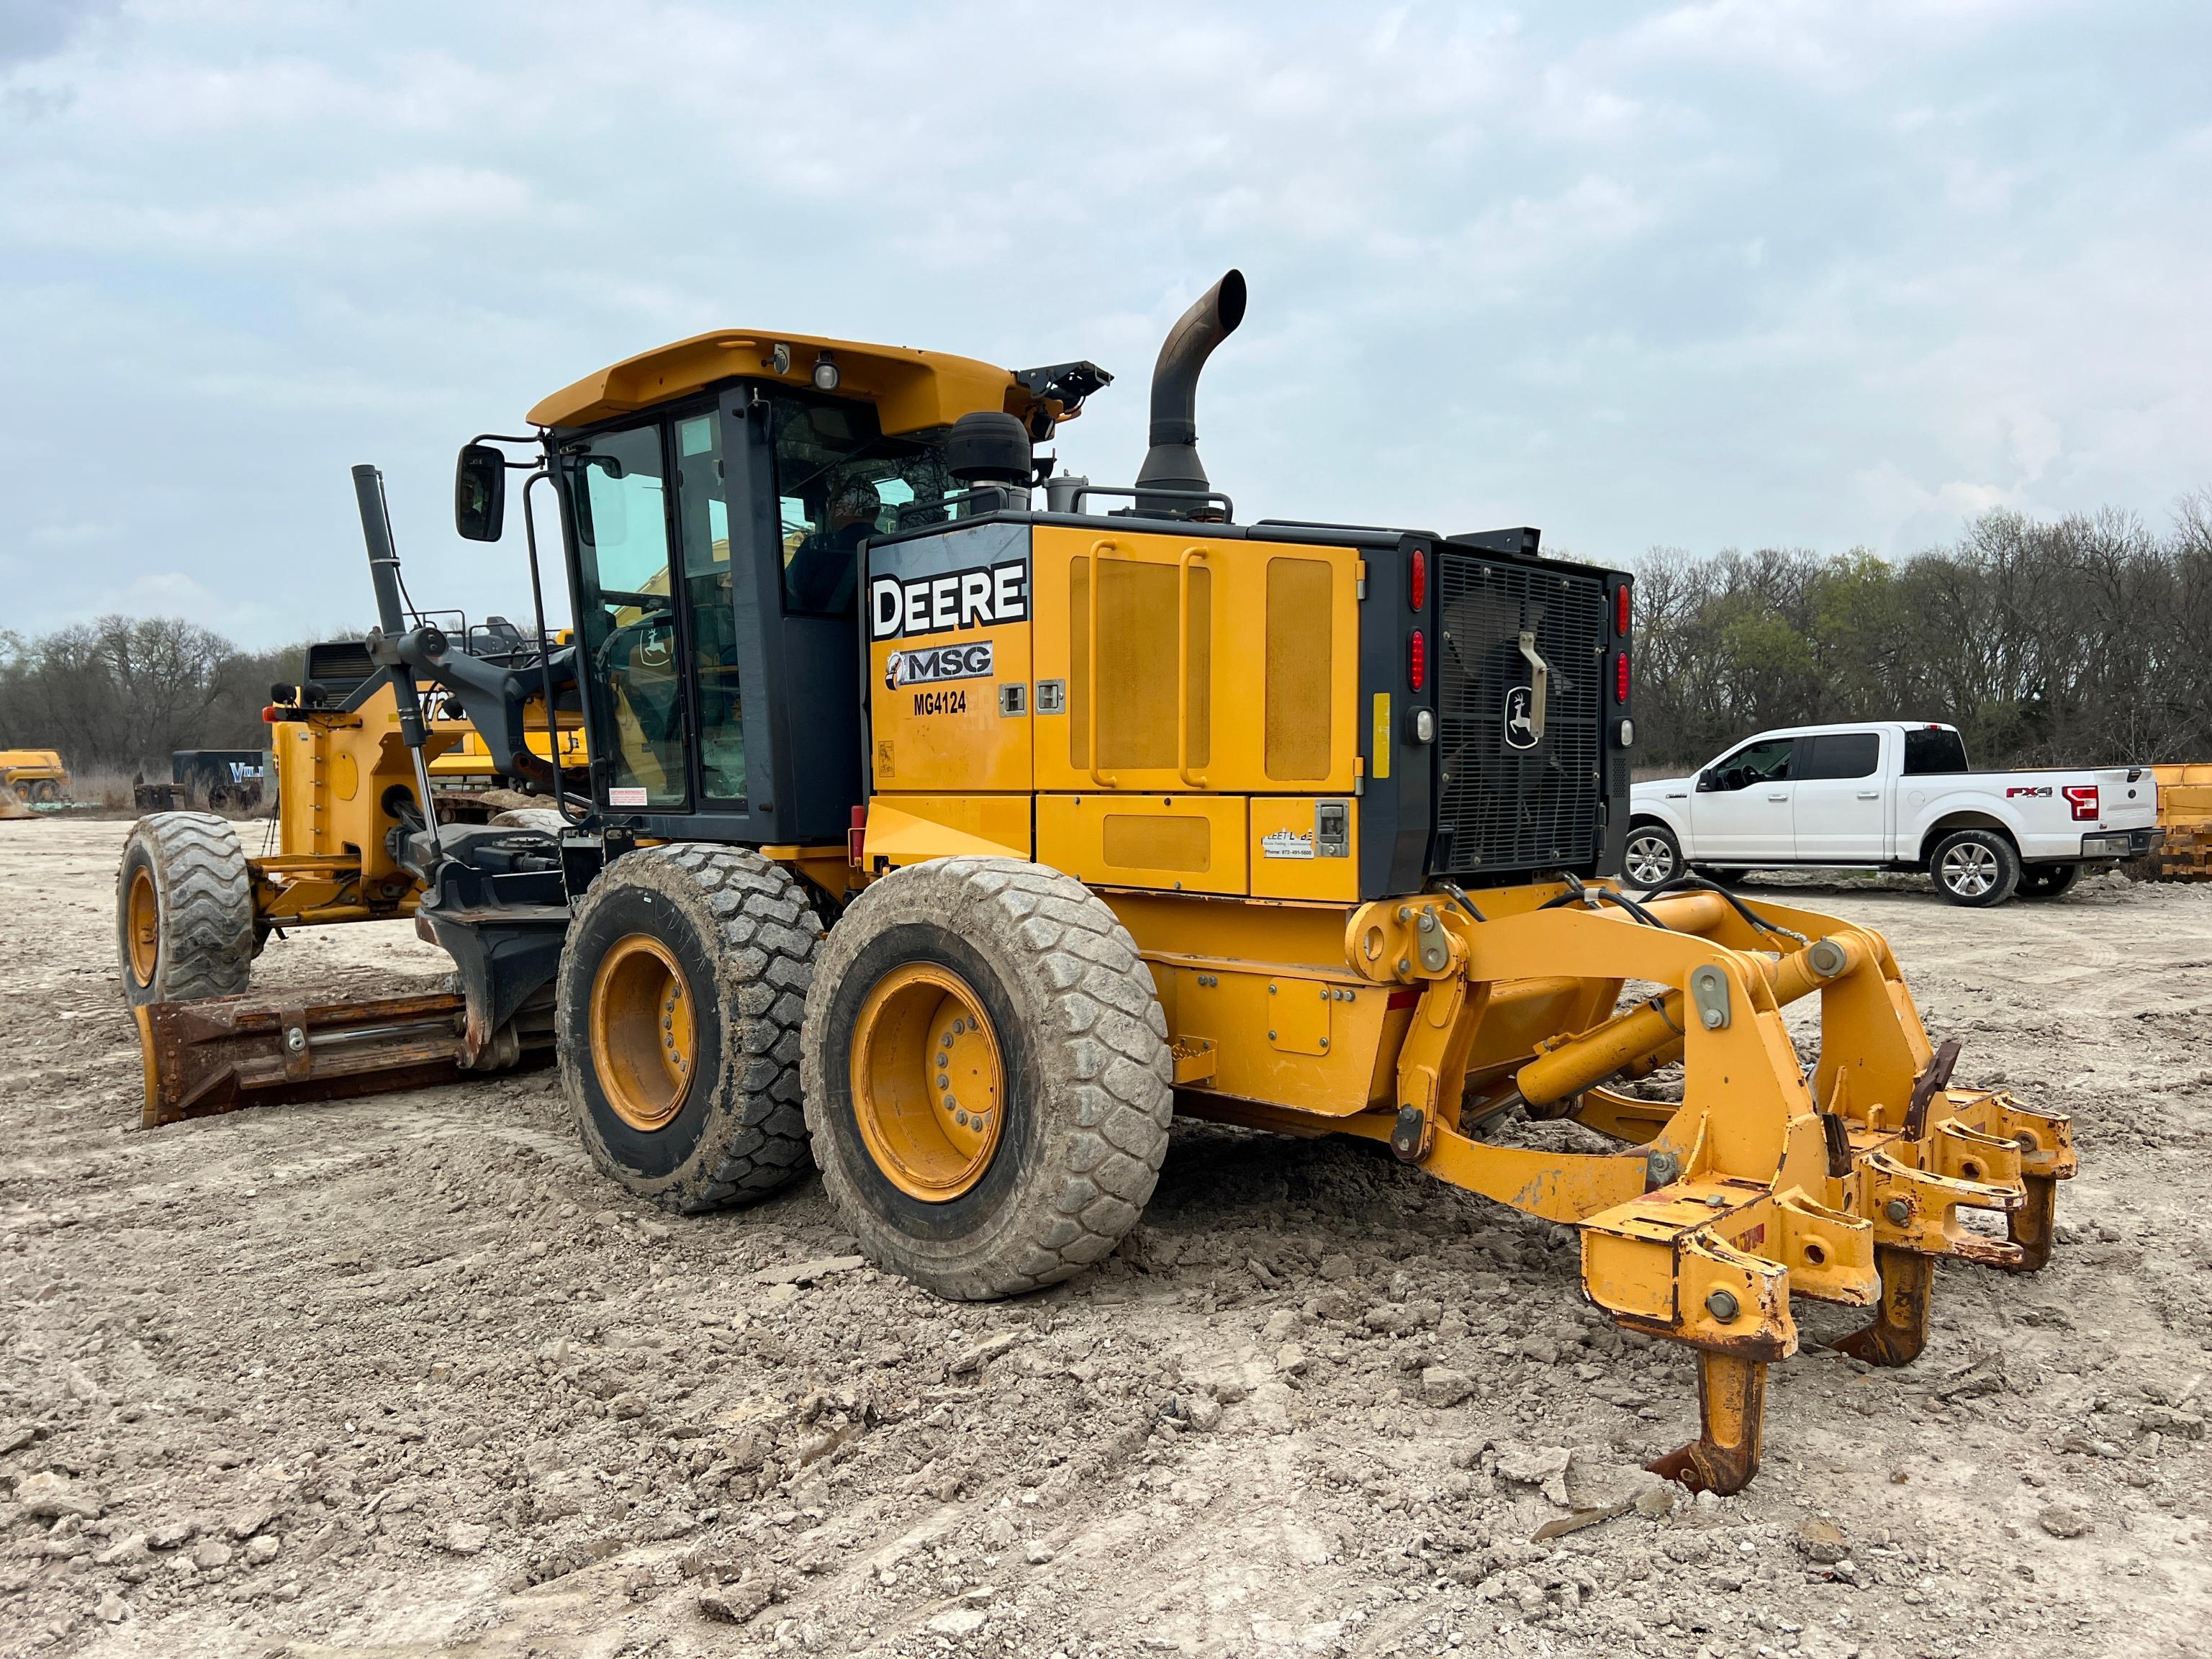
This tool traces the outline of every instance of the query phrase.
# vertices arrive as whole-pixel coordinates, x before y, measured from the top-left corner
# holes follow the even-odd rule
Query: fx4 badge
[[[1504,738],[1509,748],[1522,750],[1534,748],[1541,735],[1534,726],[1532,717],[1533,692],[1530,687],[1516,685],[1509,689],[1505,697]]]
[[[989,678],[994,671],[994,643],[987,641],[920,650],[891,653],[886,660],[885,689],[894,690],[908,685]]]

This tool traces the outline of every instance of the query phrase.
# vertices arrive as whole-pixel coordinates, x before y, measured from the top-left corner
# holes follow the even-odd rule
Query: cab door
[[[1887,792],[1881,787],[1880,731],[1818,734],[1797,739],[1796,774],[1792,784],[1796,854],[1802,862],[1878,863],[1886,857]]]
[[[681,812],[690,803],[690,738],[676,589],[672,573],[667,474],[659,422],[592,434],[568,446],[560,468],[575,558],[576,623],[588,693],[594,795],[613,814]]]
[[[1702,864],[1786,862],[1795,856],[1793,761],[1801,739],[1786,737],[1758,740],[1723,757],[1700,775],[1691,810],[1692,858]]]

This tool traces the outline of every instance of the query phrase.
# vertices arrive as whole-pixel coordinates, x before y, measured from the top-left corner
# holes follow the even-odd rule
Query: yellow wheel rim
[[[909,963],[893,970],[874,986],[860,1009],[850,1059],[851,1091],[861,1137],[878,1170],[898,1190],[924,1201],[947,1202],[972,1189],[989,1167],[1002,1133],[1006,1091],[1000,1047],[978,995],[957,974],[934,963]]]
[[[125,905],[125,923],[130,964],[134,979],[141,987],[151,985],[158,965],[160,935],[159,896],[151,871],[143,866],[133,872]]]
[[[604,956],[594,975],[590,1004],[590,1042],[595,1072],[611,1105],[623,1122],[642,1132],[658,1131],[674,1118],[682,1106],[697,1060],[696,1020],[682,970],[672,951],[659,940],[641,933],[619,939]]]

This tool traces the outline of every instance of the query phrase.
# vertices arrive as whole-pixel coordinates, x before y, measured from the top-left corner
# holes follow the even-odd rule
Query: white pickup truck
[[[1632,888],[1658,886],[1694,866],[1710,872],[1802,866],[1928,872],[1952,902],[1975,907],[1999,904],[2014,896],[2054,898],[2070,889],[2082,869],[2147,854],[2157,838],[2155,779],[2145,766],[1972,773],[1956,728],[1933,723],[1871,722],[1798,727],[1761,733],[1730,749],[1695,775],[1635,784],[1625,870]]]

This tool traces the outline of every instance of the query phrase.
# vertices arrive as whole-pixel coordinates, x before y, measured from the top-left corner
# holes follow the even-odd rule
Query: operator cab
[[[1104,376],[1040,371],[1028,376],[939,354],[804,338],[715,335],[678,343],[617,365],[547,398],[530,413],[547,452],[562,516],[587,724],[593,803],[605,823],[645,836],[700,833],[699,817],[713,817],[717,838],[763,843],[841,842],[863,792],[858,621],[860,547],[868,538],[948,518],[963,486],[946,470],[945,436],[963,413],[1013,414],[1036,436],[1073,415]],[[489,540],[499,533],[498,453],[476,444],[464,453],[459,485],[463,534]]]

